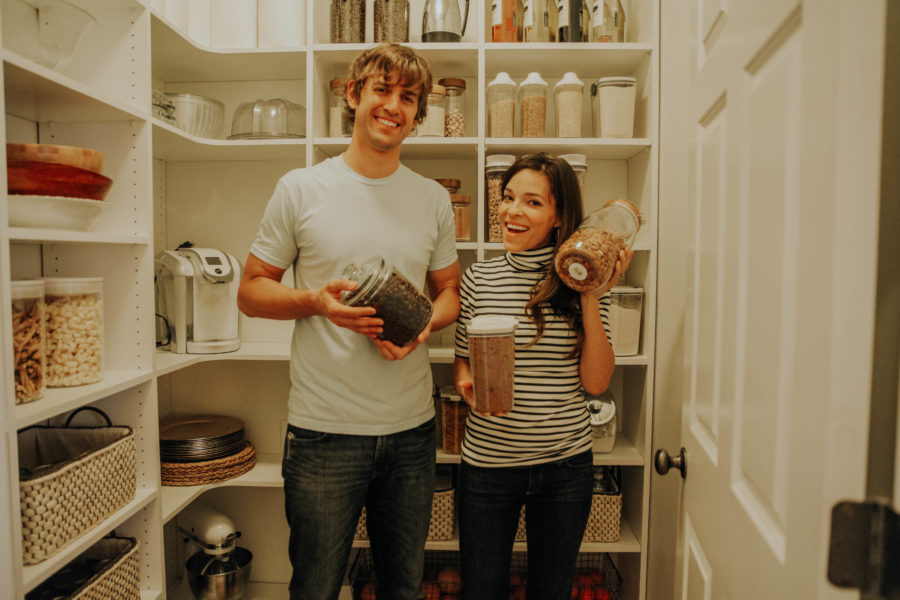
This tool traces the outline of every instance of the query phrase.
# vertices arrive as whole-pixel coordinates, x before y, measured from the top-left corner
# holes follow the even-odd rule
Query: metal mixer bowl
[[[190,588],[197,600],[240,600],[244,595],[251,570],[252,553],[247,549],[240,547],[235,547],[225,562],[202,551],[198,551],[187,560],[186,567]]]

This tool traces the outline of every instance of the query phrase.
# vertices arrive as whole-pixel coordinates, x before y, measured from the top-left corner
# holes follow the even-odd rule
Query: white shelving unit
[[[1,471],[9,490],[17,488],[16,430],[45,421],[60,422],[71,410],[89,404],[105,410],[115,422],[132,425],[138,433],[138,493],[134,501],[47,562],[22,568],[18,501],[10,496],[7,570],[13,574],[15,597],[22,597],[71,558],[111,530],[136,536],[142,541],[142,598],[189,598],[181,571],[186,550],[175,530],[179,512],[198,497],[230,513],[244,533],[242,544],[254,551],[253,581],[249,598],[280,598],[289,575],[279,460],[286,418],[290,324],[242,318],[240,351],[219,355],[177,355],[154,349],[153,257],[185,241],[226,250],[243,262],[276,179],[291,169],[312,165],[344,151],[348,140],[328,137],[328,80],[345,74],[351,60],[369,44],[329,44],[327,3],[306,1],[305,45],[292,48],[256,49],[213,48],[190,40],[183,25],[170,22],[152,0],[73,0],[96,16],[98,23],[70,66],[58,73],[31,60],[22,0],[0,0],[6,141],[80,145],[100,149],[106,156],[104,173],[114,180],[107,210],[89,232],[11,228],[0,222],[0,300],[10,305],[8,280],[53,275],[104,277],[106,373],[102,383],[49,391],[41,401],[16,407],[11,383],[4,384],[4,434],[10,451]],[[596,208],[613,196],[629,198],[646,218],[627,283],[645,288],[641,354],[618,358],[613,386],[619,400],[621,431],[613,453],[595,456],[595,463],[622,466],[624,487],[621,541],[610,544],[584,544],[583,552],[610,552],[624,578],[624,599],[644,600],[646,584],[655,309],[658,135],[658,2],[636,2],[628,24],[631,42],[622,44],[490,44],[489,3],[471,13],[464,41],[456,44],[411,44],[428,58],[436,78],[452,76],[467,80],[466,138],[410,138],[403,146],[401,161],[427,177],[456,177],[473,199],[471,241],[457,243],[462,265],[503,253],[502,244],[487,242],[487,206],[483,170],[487,154],[546,151],[552,154],[581,153],[588,157],[586,209]],[[634,75],[638,81],[635,139],[591,138],[590,97],[586,88],[582,138],[486,138],[485,85],[501,70],[519,81],[536,70],[552,85],[569,70],[587,83],[608,75]],[[217,412],[241,417],[258,452],[256,466],[248,473],[219,485],[172,488],[159,486],[158,418],[173,412]],[[228,141],[231,117],[239,102],[283,97],[306,107],[306,139]],[[216,140],[190,135],[150,115],[151,88],[211,96],[225,103],[225,122]],[[434,335],[429,351],[437,383],[448,383],[453,354],[447,333]],[[9,313],[4,311],[0,326],[3,382],[12,381]],[[417,40],[424,0],[411,0],[411,40]],[[455,540],[428,543],[429,550],[456,550]],[[456,464],[460,457],[438,452],[437,463]],[[0,212],[6,213],[6,195],[0,195]],[[551,107],[547,131],[554,127]]]

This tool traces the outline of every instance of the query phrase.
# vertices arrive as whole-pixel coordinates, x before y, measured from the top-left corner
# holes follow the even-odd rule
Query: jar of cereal
[[[502,178],[505,172],[515,161],[515,156],[506,154],[486,155],[485,175],[488,210],[488,242],[503,242],[502,229],[499,218],[499,207],[503,197]]]
[[[467,324],[467,335],[469,350],[469,362],[473,380],[473,389],[475,401],[475,410],[488,413],[509,412],[514,406],[515,333],[518,323],[517,317],[502,315],[478,315]]]
[[[427,97],[427,110],[424,118],[417,128],[417,136],[422,137],[443,137],[445,128],[445,114],[444,99],[446,94],[446,90],[443,85],[435,84]]]
[[[445,126],[444,137],[464,137],[466,130],[466,115],[465,97],[466,83],[464,79],[458,78],[441,78],[438,83],[445,88],[446,92],[445,117]]]
[[[45,371],[45,355],[44,351],[45,327],[44,280],[23,280],[11,282],[13,347],[15,397],[15,404],[27,403],[43,398],[45,387],[44,375]]]
[[[488,137],[512,137],[514,133],[514,127],[516,96],[516,84],[506,72],[500,72],[494,79],[487,84],[486,97],[488,108]]]
[[[557,137],[581,137],[581,127],[584,83],[578,78],[574,72],[567,72],[554,88],[556,126]]]
[[[546,103],[548,84],[537,72],[531,72],[519,86],[519,96],[522,137],[543,137],[547,134],[545,130],[546,120]]]
[[[49,278],[45,280],[46,324],[46,386],[51,387],[68,387],[92,383],[102,380],[104,371],[103,288],[103,278]]]

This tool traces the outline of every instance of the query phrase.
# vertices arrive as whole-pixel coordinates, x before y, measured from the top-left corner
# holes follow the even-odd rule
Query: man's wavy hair
[[[350,67],[348,78],[354,82],[353,93],[357,100],[367,80],[373,77],[381,77],[388,83],[406,86],[416,86],[418,90],[418,104],[415,119],[416,123],[421,123],[425,116],[427,107],[427,97],[432,87],[432,73],[428,62],[411,47],[390,43],[386,43],[367,49],[356,57]],[[355,123],[355,109],[351,108],[345,97],[344,109],[348,116],[350,123]]]

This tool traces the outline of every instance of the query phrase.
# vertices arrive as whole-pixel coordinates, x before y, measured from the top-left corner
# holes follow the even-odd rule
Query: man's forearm
[[[239,291],[238,300],[238,306],[246,316],[282,320],[290,320],[303,318],[320,314],[319,290],[298,290],[264,277],[257,277],[243,283]]]
[[[456,321],[460,308],[458,289],[452,286],[448,286],[441,290],[433,300],[433,311],[431,330],[434,331],[442,329]]]

